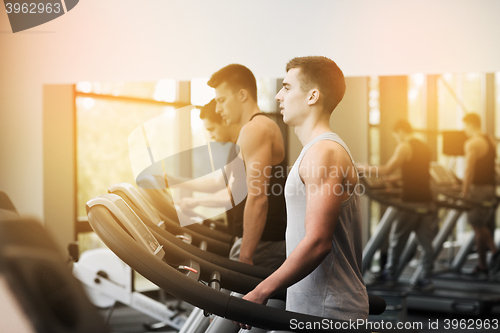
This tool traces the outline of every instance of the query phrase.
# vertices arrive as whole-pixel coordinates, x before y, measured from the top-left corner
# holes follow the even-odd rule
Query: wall
[[[346,92],[344,98],[334,111],[330,119],[330,125],[333,131],[339,135],[349,148],[356,163],[368,163],[368,79],[365,77],[348,77],[346,80]],[[369,221],[369,199],[364,195],[361,200],[362,217],[362,221]],[[362,229],[363,245],[367,242],[370,234],[369,223],[364,223]]]
[[[366,77],[346,78],[346,92],[344,97],[332,114],[330,121],[330,125],[333,131],[339,135],[348,146],[355,161],[366,163],[368,162],[368,81]]]
[[[379,128],[380,134],[380,164],[382,165],[387,163],[394,152],[397,142],[393,135],[393,128],[397,121],[401,119],[407,119],[408,115],[408,80],[406,76],[391,76],[389,77],[380,77],[379,84],[379,88],[380,94],[379,98],[380,108],[380,124]]]
[[[0,11],[0,188],[8,193],[21,213],[40,217],[44,215],[43,136],[42,90],[44,84],[62,84],[85,80],[108,81],[147,81],[165,78],[186,79],[208,76],[217,69],[232,62],[244,63],[259,77],[283,77],[285,63],[294,56],[319,54],[334,58],[347,76],[408,74],[416,72],[433,73],[464,71],[494,72],[500,69],[500,21],[497,16],[500,11],[500,0],[484,0],[388,1],[318,0],[310,3],[302,0],[280,1],[253,0],[241,1],[222,0],[216,1],[195,0],[187,2],[168,0],[84,0],[68,13],[55,20],[24,32],[12,34],[4,7]]]
[[[43,91],[44,100],[43,107],[43,176],[44,218],[45,226],[54,237],[61,250],[66,251],[67,244],[74,240],[75,231],[74,222],[77,216],[76,211],[76,124],[74,107],[75,101],[73,85],[45,85]]]

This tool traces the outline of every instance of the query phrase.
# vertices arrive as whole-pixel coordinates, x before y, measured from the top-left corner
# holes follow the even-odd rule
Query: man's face
[[[398,144],[402,142],[402,138],[403,136],[402,131],[394,131],[393,130],[392,135]]]
[[[300,73],[300,68],[291,68],[283,81],[283,86],[274,98],[280,103],[281,112],[284,122],[289,125],[294,126],[301,123],[300,119],[304,117],[308,114],[305,112],[308,105],[308,92],[303,91],[299,77]]]
[[[208,119],[203,119],[204,125],[206,129],[209,133],[212,140],[214,140],[218,142],[229,142],[228,137],[228,129],[227,125],[214,122]]]
[[[216,104],[216,112],[229,124],[238,123],[240,119],[241,115],[241,103],[238,99],[237,93],[236,93],[231,89],[225,81],[215,88],[217,106]]]
[[[465,122],[464,123],[464,131],[467,137],[471,137],[473,135],[474,131],[474,126],[469,123]]]

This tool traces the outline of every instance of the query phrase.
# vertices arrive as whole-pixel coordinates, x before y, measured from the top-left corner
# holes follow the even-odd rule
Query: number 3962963
[[[6,10],[8,14],[15,13],[29,13],[36,14],[49,13],[47,14],[54,13],[60,13],[62,9],[61,3],[5,3]]]

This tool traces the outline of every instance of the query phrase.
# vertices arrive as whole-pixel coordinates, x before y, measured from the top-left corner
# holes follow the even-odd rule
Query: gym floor
[[[500,324],[500,305],[493,307],[489,314],[481,316],[471,316],[432,312],[408,310],[406,322],[413,323],[417,325],[421,324],[422,329],[417,330],[422,333],[459,332],[491,333],[498,331],[492,328],[488,329],[456,329],[454,327],[467,326],[472,323],[477,323],[484,324],[489,320],[498,319]],[[125,305],[117,303],[112,311],[108,322],[111,332],[116,333],[130,333],[159,332],[164,333],[177,332],[176,330],[168,327],[154,330],[146,326],[157,323],[158,321]],[[135,289],[153,298],[157,298],[158,294],[156,287],[137,273],[135,275]],[[408,279],[416,265],[418,261],[412,261],[401,277],[402,281]],[[167,303],[171,306],[178,306],[178,300],[167,298]],[[182,303],[181,308],[186,310],[187,313],[191,312],[192,306],[186,303]],[[107,318],[110,313],[110,309],[102,309],[100,311],[104,318]],[[438,323],[438,328],[430,327],[430,323]],[[470,266],[474,264],[474,260],[469,260],[466,266]],[[365,276],[365,280],[368,284],[370,281]]]
[[[491,333],[497,331],[493,329],[476,329],[472,330],[468,329],[445,329],[444,326],[448,319],[451,326],[451,320],[455,319],[463,323],[470,323],[472,319],[475,321],[480,320],[484,323],[486,319],[496,319],[500,318],[500,306],[493,309],[490,315],[478,317],[450,315],[442,313],[417,311],[408,311],[407,322],[414,323],[422,323],[423,328],[419,330],[420,333],[463,332]],[[176,332],[176,330],[167,328],[156,330],[148,330],[145,325],[156,323],[157,321],[135,310],[121,304],[117,304],[109,320],[110,331],[114,333],[130,333],[159,332],[165,333]],[[438,322],[440,328],[436,329],[429,328],[429,322],[433,323]],[[100,310],[104,317],[108,314],[108,310]]]
[[[116,303],[114,309],[101,309],[100,312],[105,319],[108,319],[108,324],[110,328],[110,332],[117,333],[133,333],[154,332],[158,333],[160,332],[164,333],[177,332],[175,329],[168,327],[157,329],[153,329],[147,326],[151,325],[158,324],[158,320],[150,317],[140,312],[120,303]],[[186,303],[182,303],[181,307],[184,311],[183,313],[189,314],[193,307]],[[166,301],[170,306],[177,306],[178,301],[174,299]],[[156,292],[147,292],[146,294],[151,297],[156,298],[157,294]]]

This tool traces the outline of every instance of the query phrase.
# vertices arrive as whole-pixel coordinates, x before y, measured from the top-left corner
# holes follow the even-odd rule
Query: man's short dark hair
[[[480,128],[481,126],[481,119],[478,114],[474,113],[467,113],[463,118],[463,122],[467,124],[470,124],[476,127],[476,128]]]
[[[216,103],[215,99],[212,99],[212,100],[201,108],[200,113],[200,118],[208,120],[214,123],[221,124],[222,122],[222,117],[217,113],[216,112]]]
[[[323,97],[323,105],[325,109],[331,112],[335,109],[344,96],[346,87],[343,73],[334,61],[328,58],[321,56],[309,56],[305,57],[296,57],[289,61],[286,67],[287,72],[293,68],[300,68],[300,73],[299,77],[303,91],[306,91],[314,88],[318,89]]]
[[[411,125],[407,120],[401,119],[397,121],[393,127],[393,131],[397,133],[397,132],[402,131],[407,134],[409,134],[413,133],[413,129]]]
[[[223,68],[213,74],[207,84],[214,89],[224,82],[235,92],[239,91],[241,89],[245,89],[249,94],[252,99],[257,103],[257,87],[256,80],[252,72],[246,67],[242,65],[238,64],[231,64]]]

